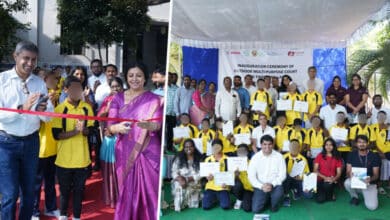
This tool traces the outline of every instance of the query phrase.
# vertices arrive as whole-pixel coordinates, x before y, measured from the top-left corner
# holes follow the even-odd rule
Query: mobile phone
[[[39,106],[43,103],[47,102],[49,98],[47,95],[45,95],[41,94],[38,100],[35,110],[37,110]]]

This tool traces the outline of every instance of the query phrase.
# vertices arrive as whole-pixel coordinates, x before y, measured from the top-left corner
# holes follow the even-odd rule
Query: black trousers
[[[235,180],[235,184],[231,189],[232,194],[239,200],[243,201],[242,202],[241,206],[243,210],[247,212],[251,212],[252,206],[252,202],[253,192],[249,191],[244,189],[242,182],[241,183],[240,179],[236,178]]]
[[[68,217],[68,209],[69,205],[68,205],[71,192],[73,191],[73,216],[76,218],[80,218],[82,206],[82,200],[85,186],[85,182],[88,176],[89,171],[87,167],[83,168],[63,168],[57,166],[57,175],[58,181],[60,188],[60,214]]]
[[[174,147],[173,146],[173,129],[176,125],[176,116],[166,115],[165,120],[166,118],[165,125],[166,126],[165,133],[167,150],[172,151],[173,151]]]
[[[317,189],[316,201],[319,203],[322,203],[326,201],[331,201],[334,193],[335,184],[334,183],[330,183],[322,181],[320,182],[318,182]]]

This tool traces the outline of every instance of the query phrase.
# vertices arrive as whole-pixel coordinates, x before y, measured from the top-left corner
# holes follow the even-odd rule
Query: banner
[[[266,75],[280,77],[286,74],[291,76],[293,80],[300,86],[302,86],[308,78],[307,70],[309,66],[313,66],[313,55],[311,47],[310,49],[277,49],[271,50],[257,49],[247,50],[249,49],[235,50],[219,50],[219,73],[218,80],[219,86],[223,86],[223,78],[227,76],[233,77],[235,75],[240,75],[243,79],[246,74],[253,75],[255,83],[257,79]]]

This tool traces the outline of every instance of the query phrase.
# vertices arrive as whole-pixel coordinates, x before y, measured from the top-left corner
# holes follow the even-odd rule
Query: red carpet
[[[105,205],[102,199],[102,178],[100,172],[94,172],[92,176],[87,180],[83,202],[81,219],[105,220],[109,220],[113,219],[114,213],[115,210]],[[40,209],[42,213],[44,206],[44,192],[41,195],[41,200]],[[54,220],[57,218],[52,217],[48,217],[41,215],[41,220]],[[56,187],[57,191],[57,203],[59,208],[59,188],[58,183]],[[70,199],[70,208],[72,205],[72,199]],[[72,213],[71,208],[67,213]]]

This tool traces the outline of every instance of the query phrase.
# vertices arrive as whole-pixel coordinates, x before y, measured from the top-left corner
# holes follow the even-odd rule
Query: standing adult
[[[285,161],[282,155],[278,152],[273,149],[274,143],[274,139],[269,135],[264,135],[261,139],[261,150],[253,156],[249,164],[248,171],[248,178],[254,189],[254,193],[252,203],[252,210],[255,214],[264,211],[265,206],[270,197],[271,203],[271,211],[276,212],[279,208],[279,204],[282,199],[284,194],[282,184],[286,177],[286,166]]]
[[[245,84],[244,87],[248,92],[250,96],[257,91],[256,85],[255,87],[254,85],[253,76],[249,74],[244,77]]]
[[[103,68],[102,61],[98,59],[91,60],[90,67],[92,74],[88,79],[88,86],[91,90],[92,88],[93,93],[95,93],[97,88],[102,84],[106,83],[106,77],[104,73],[103,72]]]
[[[166,74],[165,68],[161,67],[159,66],[161,65],[157,65],[156,69],[153,71],[151,79],[155,87],[155,88],[153,91],[153,93],[159,95],[159,96],[164,97],[165,91],[165,72]]]
[[[115,117],[133,119],[140,121],[136,123],[123,122],[119,123],[109,122],[108,125],[110,133],[117,134],[117,140],[115,148],[116,171],[118,180],[119,195],[115,213],[115,219],[157,219],[157,214],[158,194],[159,188],[158,184],[159,180],[161,139],[160,130],[161,126],[161,122],[156,121],[150,122],[144,120],[152,118],[161,118],[163,115],[163,107],[159,96],[145,90],[145,86],[148,78],[147,71],[143,64],[136,64],[131,66],[126,74],[126,80],[129,89],[124,92],[118,93],[112,100],[109,112],[109,117]]]
[[[184,76],[183,79],[183,87],[178,88],[175,95],[174,102],[174,110],[177,118],[178,117],[184,113],[189,113],[189,110],[192,104],[192,96],[195,90],[196,89],[191,88],[191,80],[190,76]]]
[[[43,116],[20,114],[15,112],[1,111],[0,120],[0,195],[2,195],[1,202],[1,219],[11,220],[15,219],[16,203],[20,194],[19,219],[24,220],[30,219],[33,213],[35,192],[34,194],[35,179],[37,174],[39,146],[39,136],[38,132],[41,121],[49,122],[50,118]],[[53,112],[53,107],[52,103],[47,101],[38,103],[41,94],[47,96],[47,89],[45,84],[42,79],[32,73],[36,65],[38,54],[38,49],[36,45],[31,42],[25,41],[21,41],[16,46],[13,56],[16,64],[13,68],[7,71],[0,73],[0,107],[23,110],[35,110],[39,112],[49,111]]]
[[[118,75],[118,71],[116,66],[112,64],[109,64],[105,66],[105,75],[106,79],[105,83],[103,83],[96,89],[95,96],[95,100],[98,106],[99,107],[100,107],[106,97],[110,95],[111,91],[111,89],[108,82],[112,79]]]
[[[176,125],[176,115],[174,109],[174,104],[176,91],[178,88],[177,84],[176,86],[177,80],[177,73],[173,73],[169,72],[168,77],[168,85],[166,103],[165,123],[166,129],[166,137],[166,142],[167,150],[172,151],[173,149],[173,129]]]
[[[224,87],[224,88],[219,89],[216,96],[215,107],[215,113],[217,118],[221,116],[224,121],[230,120],[234,120],[240,116],[241,114],[241,106],[239,97],[238,93],[231,88],[232,86],[232,81],[230,77],[225,77],[223,81]]]
[[[324,82],[320,79],[316,77],[317,75],[317,70],[315,66],[310,66],[308,69],[308,74],[309,78],[303,86],[305,92],[306,91],[309,89],[308,86],[309,84],[307,83],[311,82],[314,83],[314,90],[320,93],[321,94],[323,94],[324,90]]]
[[[345,107],[341,105],[337,104],[337,95],[333,93],[329,93],[327,96],[328,105],[325,106],[320,109],[319,117],[324,121],[324,124],[325,128],[329,130],[329,129],[337,123],[336,118],[336,117],[339,112],[344,112],[346,116],[347,114]]]
[[[345,100],[346,88],[344,88],[341,84],[341,79],[338,75],[333,78],[332,85],[327,89],[326,94],[326,100],[329,104],[329,98],[330,94],[335,94],[336,96],[336,103],[340,105],[345,105]]]
[[[359,151],[354,151],[349,154],[346,166],[346,170],[348,178],[344,184],[345,188],[349,193],[351,197],[350,203],[353,205],[359,205],[359,200],[358,193],[362,193],[363,195],[365,205],[367,209],[372,210],[377,209],[378,205],[378,198],[377,181],[379,180],[380,158],[378,154],[368,150],[368,145],[369,141],[367,136],[363,135],[358,135],[356,138],[356,144]],[[367,185],[366,189],[356,189],[352,188],[351,183],[351,179],[353,175],[352,170],[353,167],[360,168],[366,168],[367,172],[367,176],[365,177],[364,181]]]
[[[235,75],[234,78],[234,89],[238,94],[240,99],[241,109],[244,111],[249,113],[250,97],[249,92],[244,88],[242,86],[241,76],[237,75]]]
[[[378,121],[377,116],[380,111],[382,111],[386,112],[386,115],[390,116],[390,109],[383,106],[383,99],[381,95],[377,94],[373,96],[372,100],[374,107],[369,110],[367,114],[367,116],[369,119],[368,125],[369,124],[374,124],[378,123]],[[386,124],[390,124],[390,118],[389,116],[385,122]]]
[[[352,85],[348,88],[345,96],[345,100],[347,108],[347,112],[349,117],[349,121],[352,125],[357,123],[357,117],[358,113],[365,113],[365,106],[367,102],[368,96],[368,92],[367,88],[362,85],[361,79],[360,75],[356,74],[352,74]]]
[[[195,90],[192,96],[193,104],[190,109],[190,115],[192,124],[199,126],[204,118],[213,116],[213,110],[210,108],[206,107],[203,101],[203,97],[206,93],[205,88],[206,90],[206,81],[202,78],[199,82],[197,89]]]

